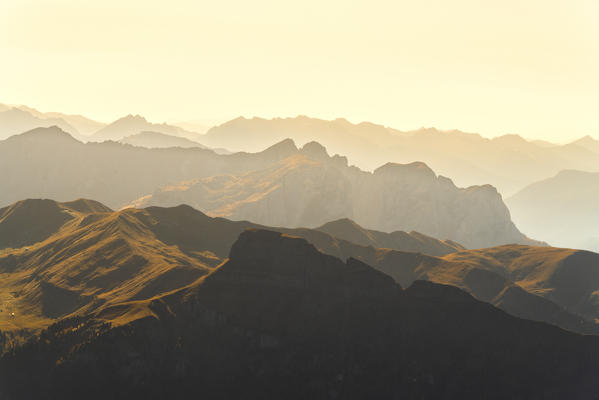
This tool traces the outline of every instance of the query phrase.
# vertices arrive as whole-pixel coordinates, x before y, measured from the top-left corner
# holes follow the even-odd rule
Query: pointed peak
[[[316,141],[312,141],[307,143],[301,148],[301,152],[312,158],[319,160],[322,159],[328,159],[329,157],[328,153],[325,147]]]
[[[134,114],[129,114],[125,116],[120,118],[116,121],[114,122],[125,121],[132,121],[147,122],[147,120],[142,116],[138,114],[132,115]]]
[[[363,228],[350,218],[343,218],[328,222],[321,226],[315,229],[320,230],[334,229],[341,228],[346,228],[363,229]]]
[[[575,141],[574,143],[583,142],[595,142],[599,141],[590,135],[586,135]]]
[[[295,143],[291,138],[287,138],[269,147],[260,153],[271,153],[275,152],[280,153],[297,153],[298,149]]]

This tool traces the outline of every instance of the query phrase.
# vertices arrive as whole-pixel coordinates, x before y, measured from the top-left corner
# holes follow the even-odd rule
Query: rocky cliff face
[[[438,238],[454,240],[470,248],[486,247],[510,243],[535,244],[522,234],[511,221],[509,212],[496,189],[488,185],[471,187],[464,189],[456,187],[450,179],[436,175],[429,167],[422,163],[400,164],[389,163],[370,173],[348,166],[346,158],[338,156],[330,157],[320,144],[312,142],[270,167],[241,174],[217,176],[190,181],[160,189],[134,203],[135,206],[189,204],[211,215],[250,221],[271,226],[298,227],[315,227],[336,219],[350,218],[366,228],[389,232],[398,230],[415,231]]]

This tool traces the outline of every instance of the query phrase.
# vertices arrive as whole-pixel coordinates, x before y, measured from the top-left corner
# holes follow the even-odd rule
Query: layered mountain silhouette
[[[0,193],[0,208],[25,198],[51,198],[61,201],[67,201],[76,198],[93,198],[114,209],[120,208],[132,201],[162,186],[200,177],[226,173],[239,173],[244,171],[264,168],[290,155],[293,149],[277,147],[256,154],[242,153],[230,155],[218,155],[213,151],[197,148],[147,149],[113,142],[97,143],[81,143],[57,127],[35,129],[0,142],[0,170],[11,172],[0,176],[0,184],[4,188]]]
[[[575,141],[572,143],[574,144],[585,148],[599,154],[599,140],[596,139],[589,135],[586,136]]]
[[[599,313],[597,306],[597,291],[599,287],[599,255],[591,252],[567,249],[510,245],[476,250],[470,250],[453,253],[442,257],[434,257],[387,250],[374,250],[366,251],[356,257],[391,276],[403,286],[408,286],[418,279],[455,286],[465,290],[481,301],[488,302],[513,315],[523,318],[552,323],[566,329],[584,333],[598,334],[597,320]]]
[[[210,129],[200,140],[203,144],[213,147],[223,147],[233,150],[256,151],[286,138],[291,138],[301,145],[310,141],[317,141],[325,146],[329,151],[347,156],[350,162],[366,170],[372,170],[389,161],[399,163],[423,162],[442,175],[451,177],[459,186],[490,184],[496,187],[503,194],[509,196],[531,183],[549,177],[564,169],[576,169],[592,171],[599,171],[599,154],[596,149],[579,142],[570,144],[549,146],[524,139],[520,136],[511,134],[491,139],[484,138],[477,134],[465,133],[457,130],[443,131],[432,128],[424,128],[412,131],[402,131],[366,122],[354,125],[343,118],[329,121],[299,116],[295,118],[275,118],[270,120],[259,118],[238,118]]]
[[[40,117],[33,115],[27,111],[17,108],[13,108],[7,107],[3,112],[0,108],[0,140],[28,131],[35,128],[57,126],[75,136],[79,133],[75,128],[63,119],[59,117],[52,118]]]
[[[533,243],[515,227],[500,195],[489,185],[458,189],[450,179],[438,176],[423,163],[387,164],[370,173],[348,166],[346,158],[337,155],[330,157],[324,147],[314,141],[299,149],[288,139],[258,153],[238,153],[225,155],[201,148],[148,149],[112,142],[82,144],[57,127],[36,129],[0,142],[0,169],[12,172],[0,176],[0,183],[4,189],[0,194],[0,206],[5,206],[24,198],[51,198],[62,201],[78,198],[93,198],[114,209],[131,204],[143,207],[149,205],[171,206],[186,203],[211,214],[237,219],[245,219],[271,226],[315,227],[336,219],[349,218],[370,229],[391,232],[396,230],[417,231],[430,236],[454,240],[469,248],[490,246],[509,243]]]
[[[34,330],[44,327],[54,319],[74,313],[81,314],[112,303],[145,298],[189,284],[227,258],[232,244],[245,229],[261,227],[255,224],[211,218],[191,207],[132,209],[115,212],[95,201],[83,200],[62,203],[42,199],[21,201],[0,210],[0,271],[4,273],[0,292],[7,295],[0,303],[5,312],[0,314],[0,330],[30,329]],[[354,251],[343,250],[339,240],[321,231],[280,229],[308,238],[329,253],[341,256],[360,252],[360,246],[348,244]],[[419,250],[428,254],[449,253],[450,245],[414,232],[421,241]],[[393,244],[397,249],[413,250],[413,240],[403,241],[394,238]],[[457,249],[462,249],[457,243],[452,245]]]
[[[556,144],[540,140],[526,140],[517,135],[511,134],[490,139],[457,130],[443,131],[432,128],[423,128],[412,131],[401,131],[367,122],[353,124],[342,118],[330,121],[306,117],[265,119],[259,118],[248,119],[241,117],[212,128],[205,134],[196,133],[192,125],[153,124],[140,115],[128,115],[108,125],[82,116],[55,112],[41,112],[28,106],[11,106],[0,104],[0,140],[36,128],[55,125],[82,141],[122,140],[126,137],[146,132],[154,132],[188,139],[219,150],[216,152],[227,153],[223,149],[238,151],[257,152],[289,137],[301,145],[316,140],[334,153],[347,155],[350,163],[366,170],[372,170],[389,161],[405,164],[418,161],[423,162],[442,175],[451,177],[460,186],[492,184],[504,195],[510,196],[533,182],[550,177],[565,169],[599,171],[599,142],[590,135],[568,144]]]
[[[136,146],[150,148],[162,148],[177,147],[188,148],[197,147],[206,149],[207,147],[199,143],[186,138],[155,132],[144,131],[139,133],[127,136],[119,140],[119,142]]]
[[[342,118],[330,121],[306,117],[265,119],[257,118],[248,119],[241,117],[212,128],[205,134],[197,134],[191,125],[153,124],[140,115],[128,115],[107,125],[82,116],[54,112],[44,113],[26,106],[9,106],[0,104],[0,139],[36,128],[57,125],[80,140],[102,141],[107,140],[119,141],[126,137],[144,132],[154,132],[188,139],[213,148],[240,151],[257,152],[289,137],[301,145],[316,140],[334,153],[347,155],[350,162],[366,170],[372,170],[389,161],[405,164],[418,161],[423,162],[442,175],[451,177],[460,186],[490,184],[496,187],[502,194],[510,196],[531,183],[551,176],[565,169],[599,171],[599,142],[590,135],[565,145],[538,140],[529,141],[513,134],[487,139],[477,134],[466,133],[458,130],[443,131],[432,128],[423,128],[412,131],[401,131],[367,122],[353,124]]]
[[[389,233],[365,229],[350,219],[345,218],[324,224],[315,229],[329,234],[334,237],[364,246],[371,246],[377,248],[387,248],[397,250],[421,253],[431,255],[444,255],[466,249],[458,243],[448,240],[439,240],[414,231],[408,232],[400,231],[396,231]]]
[[[0,331],[24,330],[35,333],[60,318],[85,315],[122,302],[142,300],[192,284],[227,258],[234,242],[246,229],[267,229],[262,225],[210,217],[188,206],[168,208],[154,207],[113,211],[95,201],[83,200],[61,203],[50,200],[25,200],[0,211],[0,270],[3,275],[0,304]],[[390,276],[405,288],[420,279],[461,287],[479,299],[493,304],[516,316],[551,323],[573,331],[598,334],[599,328],[593,321],[599,316],[594,294],[599,288],[596,265],[599,254],[541,247],[510,246],[468,251],[456,243],[437,240],[414,232],[386,234],[367,230],[351,221],[334,221],[315,230],[307,229],[267,228],[289,235],[306,239],[322,252],[344,260],[351,258],[359,260]],[[356,239],[360,244],[326,233],[337,231],[339,235]],[[364,245],[364,234],[368,237],[368,245]],[[391,247],[378,249],[372,245]]]
[[[290,139],[275,145],[288,148],[290,156],[262,170],[202,178],[167,186],[131,204],[138,207],[151,205],[170,206],[185,203],[213,215],[239,220],[245,219],[271,226],[302,227],[315,227],[335,219],[350,218],[365,227],[388,232],[398,230],[422,232],[427,235],[454,240],[470,248],[512,243],[534,244],[511,223],[509,212],[495,188],[488,185],[463,189],[456,187],[450,179],[437,175],[424,163],[400,164],[388,163],[371,173],[348,166],[345,157],[329,156],[325,148],[316,142],[310,142],[298,150]]]
[[[10,398],[182,398],[199,390],[208,398],[312,398],[503,399],[507,398],[592,399],[599,391],[599,338],[574,334],[545,324],[515,318],[452,287],[417,280],[405,291],[386,275],[353,258],[345,262],[322,253],[304,239],[266,230],[244,231],[231,248],[229,259],[187,287],[148,299],[115,304],[81,317],[66,318],[52,325],[37,338],[0,359],[0,396]]]
[[[18,105],[13,107],[29,113],[38,118],[46,120],[49,119],[63,120],[77,131],[77,133],[83,136],[89,136],[105,126],[105,124],[80,115],[67,114],[59,112],[41,112],[34,108],[23,105]],[[47,125],[40,125],[38,126],[32,126],[26,129],[23,129],[16,133],[21,133],[36,127],[49,126]]]
[[[375,124],[310,118],[236,119],[199,134],[194,121],[184,124],[155,124],[138,115],[128,115],[107,125],[82,116],[0,104],[0,291],[0,399],[150,399],[202,397],[210,398],[361,399],[599,399],[599,253],[577,249],[599,250],[599,142],[589,135],[566,145],[527,139],[511,134],[489,139],[476,134],[427,128],[404,132]]]
[[[187,131],[177,126],[169,125],[165,123],[161,124],[156,124],[148,122],[145,118],[139,115],[133,115],[129,114],[105,126],[90,136],[89,140],[99,142],[107,140],[118,141],[129,136],[138,134],[142,132],[153,132],[173,136],[185,138],[194,141],[201,136],[196,133]]]
[[[514,219],[526,232],[557,246],[580,248],[599,252],[599,177],[599,173],[570,170],[565,170],[550,178],[530,185],[507,200]]]

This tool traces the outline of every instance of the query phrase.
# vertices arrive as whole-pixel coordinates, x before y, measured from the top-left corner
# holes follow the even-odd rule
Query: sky
[[[562,142],[589,134],[599,139],[599,0],[400,0],[388,1],[264,0],[240,1],[166,0],[0,0],[0,103],[25,104],[41,110],[83,114],[106,123],[129,113],[145,115],[152,122],[195,120],[223,121],[241,115],[266,117],[306,115],[326,119],[343,117],[353,122],[368,121],[406,130],[424,126],[475,132],[490,137],[513,132],[526,137]]]

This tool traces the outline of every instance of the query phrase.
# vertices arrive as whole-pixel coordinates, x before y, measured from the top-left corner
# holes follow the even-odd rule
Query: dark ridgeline
[[[51,326],[37,339],[1,360],[0,385],[4,398],[92,399],[175,398],[273,398],[360,399],[364,398],[407,399],[594,399],[599,391],[599,338],[570,333],[555,327],[512,317],[488,304],[477,301],[457,288],[418,281],[405,291],[389,277],[354,259],[342,260],[320,253],[307,241],[271,231],[253,230],[243,232],[231,250],[230,259],[204,278],[186,288],[148,300],[113,306],[87,316],[65,319]],[[149,310],[148,316],[111,328],[108,323],[142,308]]]
[[[593,295],[599,288],[599,274],[596,269],[598,254],[573,250],[513,245],[467,251],[457,243],[439,240],[416,233],[394,232],[390,234],[365,229],[350,220],[334,221],[316,229],[299,228],[295,229],[265,227],[245,221],[232,221],[222,218],[212,218],[188,206],[167,208],[155,207],[114,211],[95,201],[81,199],[76,201],[61,203],[50,200],[24,200],[0,210],[0,269],[3,273],[3,300],[16,315],[14,319],[0,313],[0,328],[13,332],[25,329],[22,340],[62,318],[72,315],[85,315],[119,303],[145,300],[191,284],[224,261],[240,233],[249,228],[267,229],[305,238],[320,251],[343,260],[350,258],[357,259],[390,276],[403,287],[410,287],[415,280],[426,280],[459,287],[480,300],[490,303],[515,316],[550,323],[575,332],[599,334],[599,325],[593,322],[599,314]]]

